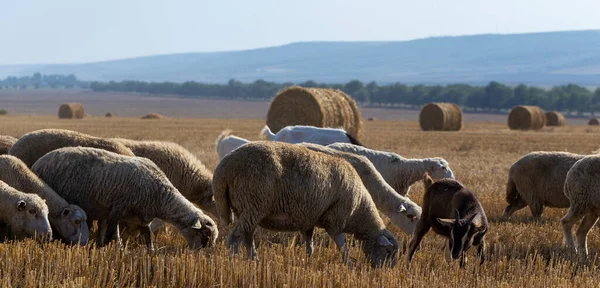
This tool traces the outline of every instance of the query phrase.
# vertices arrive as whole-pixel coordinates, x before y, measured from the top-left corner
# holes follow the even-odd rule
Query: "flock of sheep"
[[[489,228],[485,211],[476,195],[456,179],[446,160],[438,157],[418,159],[405,158],[393,153],[366,148],[342,129],[301,126],[288,126],[274,134],[267,126],[260,133],[266,141],[251,141],[232,135],[230,130],[223,131],[215,143],[220,162],[212,173],[191,153],[176,143],[160,141],[140,141],[118,138],[103,138],[64,129],[43,129],[30,132],[17,139],[0,135],[0,240],[18,240],[30,237],[42,240],[59,239],[71,244],[87,245],[93,221],[97,221],[96,244],[100,248],[111,241],[140,236],[149,250],[153,251],[152,234],[167,223],[177,228],[192,249],[215,246],[219,230],[217,224],[207,213],[218,219],[221,226],[236,223],[226,240],[226,246],[237,254],[242,242],[250,259],[256,258],[254,234],[258,226],[269,230],[298,232],[309,256],[313,250],[314,227],[323,228],[338,247],[344,261],[349,264],[348,249],[344,234],[351,234],[362,243],[361,247],[372,267],[396,265],[399,245],[394,235],[385,228],[380,212],[405,233],[413,235],[404,259],[408,263],[419,248],[420,241],[430,229],[447,239],[446,260],[459,259],[462,267],[466,251],[475,246],[481,264],[484,260],[485,236]],[[522,157],[510,168],[507,186],[505,217],[529,205],[534,216],[540,217],[544,207],[570,207],[562,221],[566,246],[587,254],[586,237],[600,215],[600,194],[593,191],[600,185],[600,156],[587,156],[561,152],[534,152]],[[425,189],[421,207],[407,197],[410,186],[422,179]],[[582,223],[577,231],[577,245],[574,244],[571,228],[583,216]]]

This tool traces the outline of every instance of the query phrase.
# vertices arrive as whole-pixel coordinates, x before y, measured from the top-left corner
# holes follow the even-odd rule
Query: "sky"
[[[574,30],[600,29],[597,13],[600,9],[600,1],[594,0],[373,0],[366,1],[346,0],[221,0],[214,1],[200,0],[99,0],[95,1],[69,0],[0,0],[0,65],[17,64],[81,63],[162,54],[241,50],[280,45],[303,41],[369,41],[406,40],[438,36],[451,36],[496,33],[502,34]]]

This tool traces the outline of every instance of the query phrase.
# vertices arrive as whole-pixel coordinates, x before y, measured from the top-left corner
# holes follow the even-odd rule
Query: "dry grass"
[[[400,263],[395,268],[374,270],[370,268],[358,247],[351,247],[351,256],[356,259],[353,269],[344,266],[334,244],[318,228],[313,258],[307,263],[303,247],[294,247],[292,243],[293,233],[274,233],[259,229],[257,233],[259,261],[249,262],[243,257],[230,257],[224,245],[225,230],[213,251],[193,251],[186,249],[183,238],[173,229],[160,233],[156,239],[157,254],[150,255],[138,244],[129,242],[125,249],[84,247],[68,247],[58,243],[40,244],[29,241],[12,244],[0,244],[0,286],[120,287],[143,286],[168,287],[207,287],[212,286],[259,287],[451,287],[461,286],[508,287],[539,286],[565,287],[596,286],[600,277],[597,252],[600,246],[595,228],[589,235],[590,258],[586,261],[574,261],[564,252],[559,221],[566,209],[546,209],[541,222],[532,222],[528,208],[517,212],[510,221],[503,222],[499,219],[505,206],[504,193],[508,167],[523,154],[538,150],[557,150],[588,154],[600,146],[600,127],[574,126],[545,128],[539,131],[512,131],[504,124],[470,123],[460,132],[421,132],[417,121],[403,122],[382,120],[365,122],[365,144],[370,147],[396,152],[407,157],[445,157],[459,179],[480,196],[490,221],[490,229],[487,235],[489,259],[482,267],[474,263],[474,251],[469,251],[467,267],[460,271],[457,264],[447,265],[442,254],[443,240],[432,232],[426,235],[409,268]],[[91,117],[76,121],[62,121],[50,116],[8,116],[2,119],[0,134],[17,137],[32,130],[49,127],[70,129],[99,136],[170,140],[179,143],[196,155],[211,169],[215,168],[218,158],[214,148],[215,139],[223,129],[232,128],[235,135],[256,140],[265,120],[231,119],[165,119],[159,122],[130,118]],[[422,186],[418,182],[411,191],[411,198],[421,204]],[[398,229],[390,227],[403,247],[409,239]]]

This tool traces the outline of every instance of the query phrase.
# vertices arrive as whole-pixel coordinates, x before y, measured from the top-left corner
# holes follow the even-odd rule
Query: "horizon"
[[[186,0],[167,2],[155,0],[123,2],[112,0],[92,4],[73,0],[44,1],[40,0],[6,1],[0,14],[0,34],[13,41],[3,47],[0,57],[0,65],[81,64],[160,55],[240,51],[279,46],[301,42],[371,42],[406,41],[444,36],[503,35],[571,31],[600,30],[595,13],[600,7],[600,3],[592,0],[576,0],[568,2],[559,0],[535,0],[523,2],[518,0],[494,1],[462,0],[450,2],[435,0],[425,0],[417,3],[410,1],[376,0],[367,3],[356,0],[307,0],[300,2],[278,2],[273,0],[205,2]]]
[[[10,63],[4,64],[0,63],[0,66],[25,66],[48,65],[79,65],[95,63],[102,63],[127,60],[175,55],[194,54],[226,53],[250,51],[264,49],[282,47],[295,44],[308,43],[392,43],[407,42],[431,39],[442,38],[474,37],[481,36],[504,36],[523,35],[544,34],[566,32],[600,32],[600,29],[583,29],[579,30],[564,30],[542,31],[511,33],[487,33],[475,34],[453,35],[446,35],[432,36],[402,40],[337,40],[339,41],[321,40],[295,41],[276,45],[250,48],[246,49],[228,50],[200,51],[189,51],[170,53],[158,54],[140,55],[121,58],[114,58],[95,61],[83,62],[61,63],[32,63],[18,64]]]

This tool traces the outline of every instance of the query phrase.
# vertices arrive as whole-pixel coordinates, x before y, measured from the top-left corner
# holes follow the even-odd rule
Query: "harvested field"
[[[372,270],[358,247],[350,246],[350,254],[355,260],[352,269],[342,265],[340,254],[321,228],[316,230],[313,258],[307,262],[303,247],[294,247],[292,240],[296,233],[274,233],[259,229],[256,234],[259,261],[246,261],[244,256],[230,257],[223,244],[228,231],[220,235],[217,246],[213,251],[192,251],[186,248],[185,241],[175,229],[159,233],[155,243],[157,251],[154,255],[147,254],[143,245],[130,243],[121,251],[113,245],[99,249],[92,247],[68,247],[58,243],[40,245],[30,241],[0,244],[0,277],[3,285],[22,286],[105,287],[157,286],[164,287],[279,287],[289,285],[296,287],[451,287],[463,286],[506,287],[540,286],[563,287],[596,286],[600,278],[599,261],[600,239],[595,229],[588,235],[590,260],[576,261],[564,251],[560,221],[567,209],[546,208],[541,222],[533,222],[527,209],[520,210],[507,222],[500,220],[505,204],[505,186],[508,167],[522,155],[535,150],[555,150],[584,153],[600,148],[600,127],[581,126],[547,127],[537,131],[514,131],[507,128],[504,115],[498,123],[472,122],[462,130],[451,134],[433,131],[421,132],[417,116],[408,121],[390,121],[379,115],[369,114],[379,119],[363,123],[365,145],[376,149],[392,151],[406,157],[443,157],[447,159],[457,178],[480,197],[490,221],[490,228],[486,237],[488,258],[483,266],[476,265],[472,249],[468,254],[465,270],[458,269],[458,263],[447,264],[442,253],[444,240],[431,231],[425,237],[409,268],[404,267],[402,257],[395,268]],[[53,111],[46,116],[6,116],[1,119],[0,134],[17,137],[32,130],[43,128],[65,128],[99,136],[167,140],[176,142],[187,148],[211,169],[216,167],[218,158],[215,148],[215,139],[223,129],[231,128],[234,135],[258,141],[258,133],[265,123],[264,119],[171,118],[155,121],[147,121],[119,110],[123,106],[101,107],[98,111],[114,111],[122,117],[105,118],[103,113],[77,121],[60,121],[55,115],[55,105],[49,105]],[[411,191],[410,198],[421,205],[422,185],[419,181]],[[403,247],[411,239],[396,228],[388,225]],[[157,109],[148,109],[169,116],[173,115]],[[87,109],[95,107],[82,101]]]

